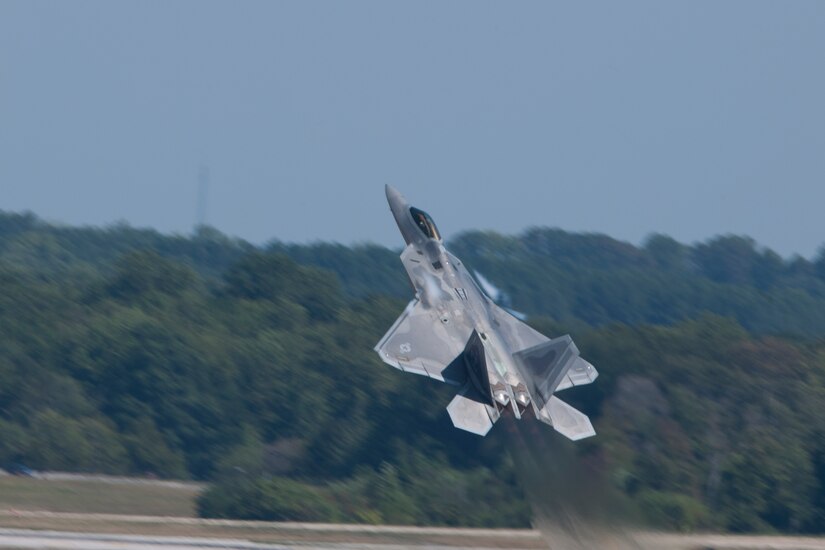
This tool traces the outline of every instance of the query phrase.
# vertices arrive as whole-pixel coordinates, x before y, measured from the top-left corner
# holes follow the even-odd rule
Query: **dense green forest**
[[[53,226],[25,213],[0,215],[0,465],[22,463],[36,468],[213,480],[199,504],[202,515],[245,518],[499,526],[529,524],[530,518],[502,424],[483,439],[453,429],[445,412],[453,388],[393,370],[380,362],[371,349],[412,296],[396,250],[375,246],[269,244],[261,248],[202,227],[193,236],[171,236],[121,225],[103,229]],[[529,314],[529,323],[549,335],[571,332],[584,356],[601,370],[597,384],[565,392],[565,398],[591,415],[599,435],[577,446],[581,460],[600,465],[614,488],[631,499],[648,520],[673,529],[714,528],[743,531],[825,532],[825,257],[784,259],[744,237],[726,236],[689,246],[657,234],[638,247],[601,235],[573,234],[554,229],[533,229],[517,236],[470,232],[451,240],[450,249],[506,292],[513,307]]]

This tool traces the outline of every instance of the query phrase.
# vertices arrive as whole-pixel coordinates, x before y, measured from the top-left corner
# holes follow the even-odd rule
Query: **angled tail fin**
[[[586,361],[579,357],[579,351],[569,336],[562,336],[515,353],[514,356],[533,400],[534,408],[538,419],[553,426],[558,432],[574,441],[595,435],[595,431],[587,416],[554,396],[554,392],[574,386],[593,382],[598,375],[596,369]]]
[[[514,357],[525,382],[537,408],[541,409],[548,402],[558,386],[562,383],[567,373],[579,358],[579,352],[569,335],[565,335],[539,344],[535,346],[516,352]]]
[[[499,413],[494,403],[487,371],[485,350],[479,334],[474,329],[464,350],[444,371],[454,378],[467,380],[464,386],[448,405],[447,410],[455,427],[482,436],[486,434],[499,417]]]

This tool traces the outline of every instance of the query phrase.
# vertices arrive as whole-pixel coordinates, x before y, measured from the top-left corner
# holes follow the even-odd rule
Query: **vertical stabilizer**
[[[544,408],[557,388],[564,380],[569,370],[576,362],[579,357],[579,351],[570,337],[566,335],[517,352],[513,356],[535,405],[540,409]]]

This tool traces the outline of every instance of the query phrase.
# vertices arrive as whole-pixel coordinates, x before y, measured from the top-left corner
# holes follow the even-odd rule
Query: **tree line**
[[[51,226],[30,215],[0,214],[0,466],[21,463],[37,468],[212,480],[198,507],[203,515],[217,517],[497,526],[529,524],[530,514],[502,425],[482,439],[453,429],[444,409],[453,393],[449,387],[393,370],[380,362],[371,349],[412,296],[395,251],[372,245],[349,247],[334,244],[254,246],[204,227],[189,238],[120,226],[101,229]],[[576,448],[582,460],[599,464],[612,486],[632,501],[648,521],[673,529],[713,528],[742,531],[825,532],[825,420],[818,413],[825,403],[825,258],[787,260],[743,237],[720,237],[691,247],[657,235],[638,248],[603,236],[534,229],[517,236],[468,232],[448,244],[458,256],[501,288],[536,328],[551,336],[571,332],[582,352],[602,373],[596,384],[567,391],[564,398],[589,413],[600,435]]]

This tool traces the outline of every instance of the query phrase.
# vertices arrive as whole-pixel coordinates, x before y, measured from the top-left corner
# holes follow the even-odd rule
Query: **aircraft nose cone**
[[[416,229],[412,221],[409,211],[409,206],[406,200],[399,191],[390,185],[385,185],[385,190],[390,209],[402,234],[406,243],[410,244],[414,238]]]
[[[385,190],[387,199],[390,204],[400,204],[404,202],[404,198],[399,191],[392,186],[388,184],[385,186]]]

